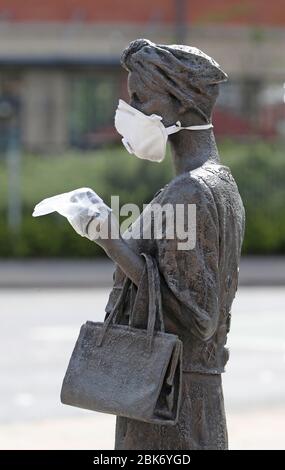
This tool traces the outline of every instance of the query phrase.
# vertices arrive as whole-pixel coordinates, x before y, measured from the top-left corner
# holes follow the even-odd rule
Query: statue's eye
[[[136,93],[133,93],[132,96],[132,98],[135,102],[140,103],[141,103],[141,101]]]

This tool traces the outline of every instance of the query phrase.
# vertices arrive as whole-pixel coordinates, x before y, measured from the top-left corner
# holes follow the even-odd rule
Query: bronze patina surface
[[[229,168],[221,165],[213,129],[194,132],[183,130],[169,137],[175,171],[175,177],[153,197],[147,210],[155,203],[177,205],[196,204],[196,246],[189,250],[178,250],[178,239],[169,239],[165,236],[145,240],[143,236],[131,237],[123,236],[121,241],[100,243],[116,264],[114,284],[106,309],[107,315],[116,300],[126,275],[133,281],[130,289],[136,290],[143,268],[143,261],[139,255],[143,252],[154,257],[159,268],[161,283],[162,304],[167,331],[176,333],[183,342],[183,392],[179,423],[175,426],[160,426],[141,422],[126,418],[117,418],[115,449],[227,449],[228,445],[221,376],[229,355],[225,346],[230,326],[231,308],[238,284],[238,269],[245,222],[244,209],[236,184]],[[205,124],[211,122],[213,108],[218,94],[219,84],[228,78],[215,61],[197,49],[186,46],[172,46],[156,45],[142,38],[131,43],[122,56],[122,64],[129,73],[128,83],[131,105],[149,116],[153,113],[162,116],[164,126],[170,126],[178,120],[185,126]],[[133,304],[131,291],[126,299],[124,316],[126,323]],[[133,231],[139,233],[142,214],[132,226]]]

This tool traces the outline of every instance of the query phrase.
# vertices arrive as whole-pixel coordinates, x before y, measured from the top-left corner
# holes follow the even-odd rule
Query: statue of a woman
[[[108,238],[96,240],[116,264],[113,288],[106,309],[108,315],[120,292],[125,276],[130,278],[135,289],[139,284],[144,268],[144,260],[140,253],[147,253],[155,258],[161,278],[161,292],[166,331],[177,334],[183,342],[183,392],[178,424],[174,426],[155,425],[121,417],[117,417],[115,449],[227,449],[228,444],[221,376],[228,358],[228,352],[225,346],[230,327],[231,307],[237,288],[239,262],[244,230],[244,208],[235,182],[228,167],[221,165],[211,124],[212,111],[218,94],[219,83],[228,78],[216,62],[198,49],[192,47],[157,45],[147,40],[140,39],[131,43],[122,56],[122,65],[129,71],[128,86],[131,107],[147,116],[155,115],[163,117],[161,123],[168,131],[175,171],[175,177],[155,195],[145,212],[155,204],[187,207],[191,205],[196,205],[196,244],[190,249],[179,249],[177,237],[167,237],[164,230],[160,238],[131,237],[123,235],[117,239]],[[140,141],[136,136],[132,146],[127,134],[123,141],[129,150],[141,158],[160,160],[164,157],[162,142],[151,145],[152,126],[148,134],[143,130]],[[129,112],[121,102],[121,108],[117,121],[119,131],[124,134],[122,112]],[[133,225],[132,230],[138,235],[142,215]],[[140,132],[140,119],[132,121],[137,136]],[[126,317],[132,306],[132,296],[129,296],[125,313]]]

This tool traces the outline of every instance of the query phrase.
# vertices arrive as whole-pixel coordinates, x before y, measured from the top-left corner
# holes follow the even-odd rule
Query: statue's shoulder
[[[202,203],[213,190],[216,194],[225,189],[225,186],[232,185],[236,186],[230,170],[227,166],[208,162],[194,170],[186,172],[177,176],[158,192],[159,196],[159,199],[163,199],[164,202],[175,202],[180,201],[192,203]]]
[[[216,202],[222,205],[224,204],[225,199],[230,200],[233,208],[234,205],[236,213],[239,211],[244,212],[243,204],[239,192],[236,182],[229,167],[220,164],[208,163],[191,172],[192,178],[200,181],[204,187],[205,193],[211,194],[214,198]]]
[[[160,202],[167,203],[193,203],[198,201],[202,197],[205,190],[203,187],[202,183],[199,179],[192,177],[191,172],[186,172],[179,175],[174,178],[163,188],[158,192],[159,196]]]
[[[190,172],[191,173],[191,177],[198,180],[203,181],[211,186],[222,185],[225,183],[236,183],[232,175],[230,168],[224,165],[212,162],[206,162],[205,164],[198,168]]]

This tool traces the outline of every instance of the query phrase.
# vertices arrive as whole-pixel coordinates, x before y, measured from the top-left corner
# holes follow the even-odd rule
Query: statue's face
[[[139,74],[135,71],[129,73],[128,80],[128,90],[130,98],[130,105],[140,111],[147,115],[156,114],[163,118],[163,123],[165,126],[169,126],[175,123],[179,118],[178,112],[179,110],[179,105],[177,100],[162,90],[160,91],[155,91],[148,88],[142,81]]]

